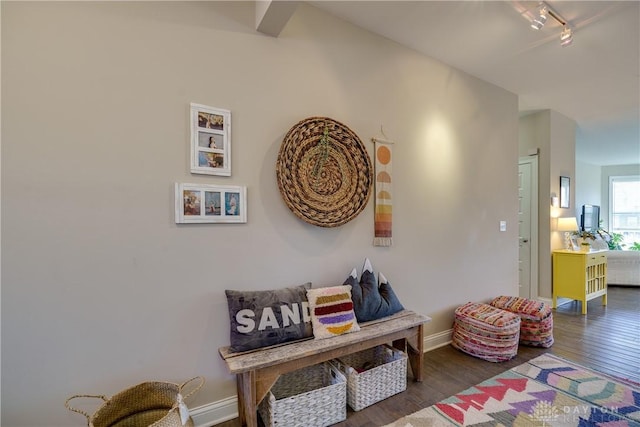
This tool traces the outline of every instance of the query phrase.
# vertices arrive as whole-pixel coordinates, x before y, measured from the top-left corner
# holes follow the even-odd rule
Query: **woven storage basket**
[[[331,361],[345,374],[347,381],[347,401],[352,410],[357,411],[405,390],[407,385],[407,355],[403,352],[386,345],[382,345],[336,359]]]
[[[356,217],[365,207],[369,199],[373,177],[372,165],[365,146],[356,134],[345,125],[327,117],[311,117],[301,121],[292,127],[286,135],[281,145],[276,164],[276,171],[278,186],[284,201],[290,210],[301,219],[313,225],[324,227],[334,227],[342,225]]]
[[[258,407],[259,412],[266,427],[280,426],[303,427],[323,427],[346,420],[346,379],[335,367],[328,363],[321,363],[282,375],[274,385]]]
[[[65,403],[65,407],[71,411],[79,413],[85,416],[89,427],[181,427],[186,426],[193,427],[193,421],[188,414],[188,410],[183,400],[196,393],[204,383],[204,377],[195,377],[181,384],[177,384],[166,382],[145,382],[124,390],[108,398],[102,395],[76,395],[69,398]],[[70,401],[78,398],[98,398],[104,401],[94,414],[90,415],[83,411],[70,406]],[[196,387],[187,394],[182,396],[183,388],[193,381],[199,381]],[[184,411],[185,423],[183,424],[180,411]]]

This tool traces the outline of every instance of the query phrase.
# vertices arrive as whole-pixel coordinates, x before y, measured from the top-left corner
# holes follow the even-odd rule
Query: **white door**
[[[524,158],[519,161],[519,181],[518,185],[519,197],[519,209],[518,213],[519,235],[519,296],[534,299],[538,298],[538,292],[537,273],[538,269],[537,260],[537,205],[538,194],[537,187],[537,156],[533,156]]]

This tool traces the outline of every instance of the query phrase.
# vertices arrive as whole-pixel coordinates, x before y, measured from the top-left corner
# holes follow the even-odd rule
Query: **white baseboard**
[[[548,304],[551,306],[553,301],[552,298],[542,297],[539,296],[535,299],[537,300]],[[559,301],[564,298],[558,298],[558,302]]]
[[[236,395],[224,399],[197,407],[190,410],[190,414],[194,422],[194,427],[210,427],[238,417],[238,404]],[[451,341],[452,329],[445,331],[430,335],[424,338],[424,344],[425,352],[431,351],[449,344]]]
[[[190,410],[190,414],[194,422],[194,427],[209,427],[238,417],[238,403],[236,395],[224,399],[197,407]]]
[[[425,352],[431,351],[449,344],[452,340],[452,336],[453,330],[449,329],[435,334],[430,335],[424,338],[424,346]]]

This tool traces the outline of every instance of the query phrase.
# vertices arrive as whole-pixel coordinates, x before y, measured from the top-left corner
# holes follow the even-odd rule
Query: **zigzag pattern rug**
[[[550,354],[544,354],[436,404],[400,419],[385,427],[483,426],[543,426],[582,427],[593,426],[622,427],[627,426],[640,427],[640,388]]]

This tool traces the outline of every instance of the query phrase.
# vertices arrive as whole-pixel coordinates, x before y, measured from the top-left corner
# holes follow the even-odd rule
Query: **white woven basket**
[[[386,345],[382,345],[335,359],[331,361],[347,377],[347,402],[353,410],[357,411],[405,390],[407,385],[407,355],[403,352]]]
[[[258,410],[265,426],[270,427],[276,426],[283,427],[324,427],[346,420],[346,379],[337,368],[328,363],[322,363],[284,374],[277,381],[259,405]]]

